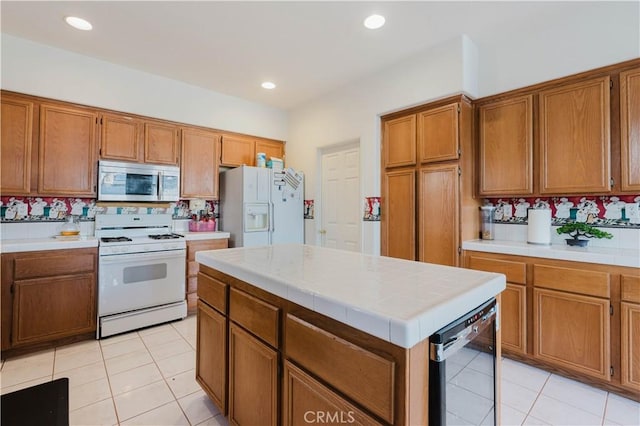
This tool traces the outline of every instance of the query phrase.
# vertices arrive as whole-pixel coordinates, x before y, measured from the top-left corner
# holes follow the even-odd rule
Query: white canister
[[[530,244],[547,245],[551,244],[551,209],[538,209],[528,208],[527,242]]]
[[[266,153],[263,153],[261,152],[256,154],[256,166],[258,167],[265,168],[266,166]]]

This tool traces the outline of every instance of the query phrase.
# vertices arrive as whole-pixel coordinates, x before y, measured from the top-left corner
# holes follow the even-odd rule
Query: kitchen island
[[[198,325],[196,378],[220,410],[237,424],[282,424],[335,423],[418,425],[428,423],[429,359],[429,338],[433,333],[497,295],[505,288],[505,275],[448,267],[297,244],[198,252],[195,259],[201,264],[198,282]]]

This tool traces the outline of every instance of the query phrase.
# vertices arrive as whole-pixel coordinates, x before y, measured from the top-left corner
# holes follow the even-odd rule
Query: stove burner
[[[133,240],[127,237],[121,236],[119,237],[101,237],[101,241],[106,243],[115,242],[128,242]]]
[[[176,239],[182,238],[185,236],[178,234],[173,233],[169,234],[161,234],[149,235],[148,237],[152,239],[157,240]]]

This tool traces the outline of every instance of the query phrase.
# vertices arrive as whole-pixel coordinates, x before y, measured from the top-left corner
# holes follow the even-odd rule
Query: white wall
[[[360,79],[355,83],[339,89],[305,106],[291,111],[289,136],[287,146],[287,164],[305,171],[305,199],[315,199],[318,204],[320,193],[317,159],[319,148],[348,141],[359,140],[361,156],[361,199],[357,201],[359,206],[363,204],[365,196],[380,196],[380,115],[422,103],[426,100],[444,97],[467,90],[465,83],[473,83],[473,78],[464,77],[463,64],[467,63],[467,69],[473,65],[473,47],[469,40],[463,36],[442,44],[384,70]],[[362,246],[365,253],[379,254],[380,227],[378,222],[362,222]],[[321,209],[317,204],[315,208],[316,217],[314,221],[306,220],[305,242],[314,244],[320,224],[316,222]]]
[[[539,17],[541,24],[535,32],[525,32],[514,23],[510,32],[503,32],[496,36],[478,36],[474,41],[465,36],[430,49],[415,57],[349,85],[290,112],[290,130],[287,148],[288,163],[305,170],[305,198],[319,200],[320,195],[316,159],[318,148],[348,140],[361,140],[362,196],[380,196],[380,129],[379,116],[385,113],[428,102],[455,93],[464,92],[475,98],[482,97],[619,62],[640,56],[640,2],[593,2],[581,6],[571,18],[551,16]],[[362,222],[363,253],[379,254],[379,223]],[[314,242],[320,225],[307,220],[306,242]],[[316,205],[316,218],[319,209]]]
[[[7,90],[164,119],[185,123],[277,139],[286,140],[288,133],[288,113],[282,110],[211,91],[174,80],[143,72],[5,34],[2,34],[1,69],[1,87]]]

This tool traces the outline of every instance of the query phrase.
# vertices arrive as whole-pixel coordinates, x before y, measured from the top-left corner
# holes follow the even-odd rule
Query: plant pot
[[[570,238],[571,239],[566,239],[566,241],[567,245],[572,246],[586,247],[589,241],[587,240],[578,239]]]

